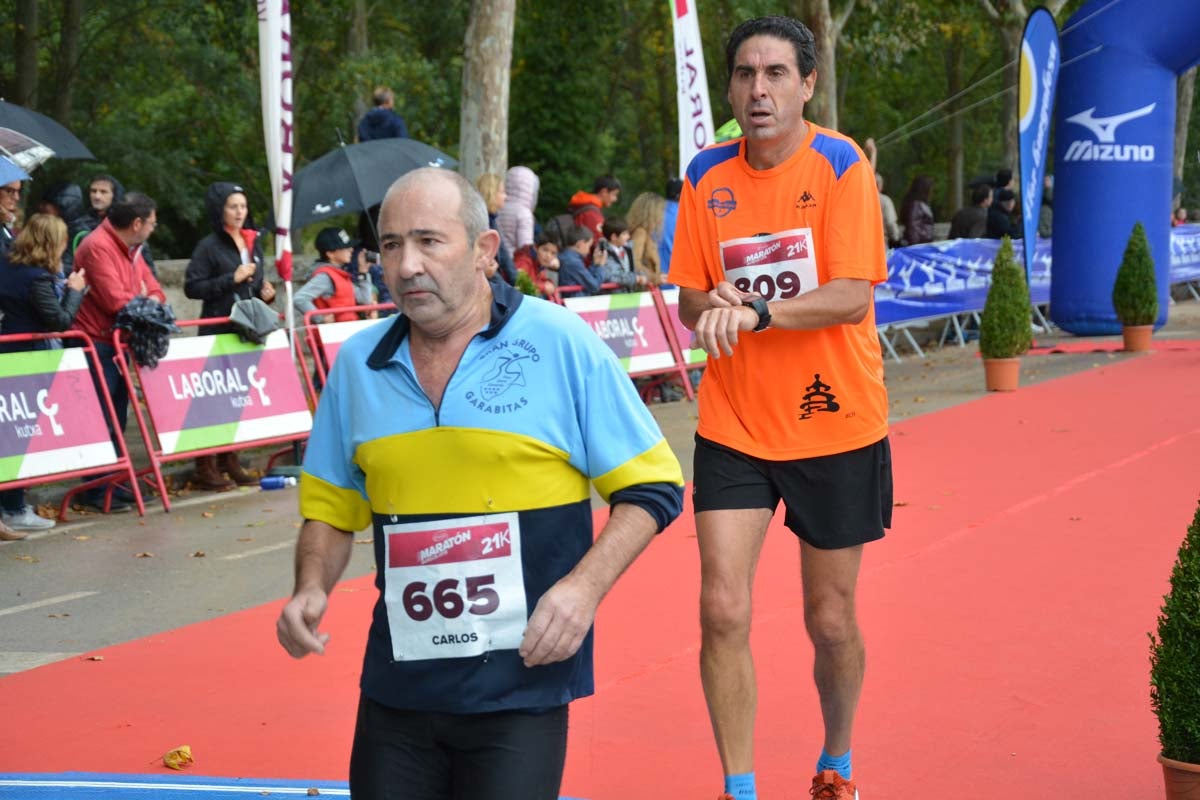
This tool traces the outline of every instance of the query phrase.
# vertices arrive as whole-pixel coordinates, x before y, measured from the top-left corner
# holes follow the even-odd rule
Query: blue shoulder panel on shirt
[[[687,177],[694,189],[706,173],[714,167],[737,156],[739,152],[740,146],[740,139],[724,145],[710,148],[702,151],[693,158],[687,169]]]
[[[859,160],[858,153],[849,142],[819,133],[814,137],[812,148],[825,157],[831,165],[835,173],[836,178],[840,179],[846,170]]]

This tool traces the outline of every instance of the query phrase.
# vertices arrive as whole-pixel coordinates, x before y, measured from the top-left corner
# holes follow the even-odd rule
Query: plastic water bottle
[[[263,490],[270,490],[281,489],[287,487],[293,487],[297,485],[297,478],[290,476],[283,476],[269,475],[261,478],[259,487]]]

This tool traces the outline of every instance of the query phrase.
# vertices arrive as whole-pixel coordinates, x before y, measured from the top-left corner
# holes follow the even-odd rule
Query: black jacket
[[[54,288],[55,278],[45,269],[30,265],[16,264],[0,259],[0,309],[3,313],[3,319],[0,323],[0,334],[65,331],[70,328],[83,300],[83,293],[65,286],[61,302]],[[51,345],[46,339],[32,343],[12,342],[0,343],[0,352],[49,349]]]
[[[242,262],[238,245],[225,229],[223,223],[223,206],[230,193],[245,191],[234,183],[220,182],[209,186],[205,202],[213,232],[197,243],[185,273],[184,293],[189,298],[202,300],[201,316],[205,318],[228,317],[235,301],[253,296],[261,298],[264,279],[264,260],[261,236],[256,235],[250,255],[257,268],[251,280],[240,284],[235,284],[233,274]],[[236,332],[230,325],[205,326],[199,333],[206,334]],[[248,216],[243,230],[253,230],[252,220]]]

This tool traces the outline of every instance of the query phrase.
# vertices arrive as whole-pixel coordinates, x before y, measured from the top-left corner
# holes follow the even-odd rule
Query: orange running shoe
[[[858,793],[854,782],[845,780],[836,770],[823,770],[814,777],[810,791],[810,796],[816,800],[858,800]]]

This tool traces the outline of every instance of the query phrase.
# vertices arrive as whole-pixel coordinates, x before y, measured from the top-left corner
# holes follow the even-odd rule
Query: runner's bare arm
[[[293,596],[283,609],[277,621],[277,637],[284,649],[295,658],[301,658],[310,653],[324,654],[325,646],[329,639],[329,634],[317,630],[326,609],[329,593],[343,573],[349,560],[353,545],[353,534],[315,520],[306,520],[299,536],[296,551],[296,578]]]
[[[768,305],[771,316],[771,327],[785,329],[815,329],[844,324],[857,324],[865,318],[873,301],[873,290],[871,282],[865,279],[835,278],[811,291],[790,299],[771,301]]]
[[[679,313],[681,322],[690,330],[694,330],[700,315],[706,310],[717,307],[727,307],[741,304],[741,294],[730,282],[722,281],[713,289],[707,292],[691,288],[681,287],[680,292]]]
[[[530,618],[519,652],[527,667],[553,663],[569,658],[578,650],[592,625],[599,603],[619,577],[655,536],[658,525],[647,511],[631,503],[619,503],[611,508],[609,519],[592,546],[572,571],[553,586],[542,596]]]

